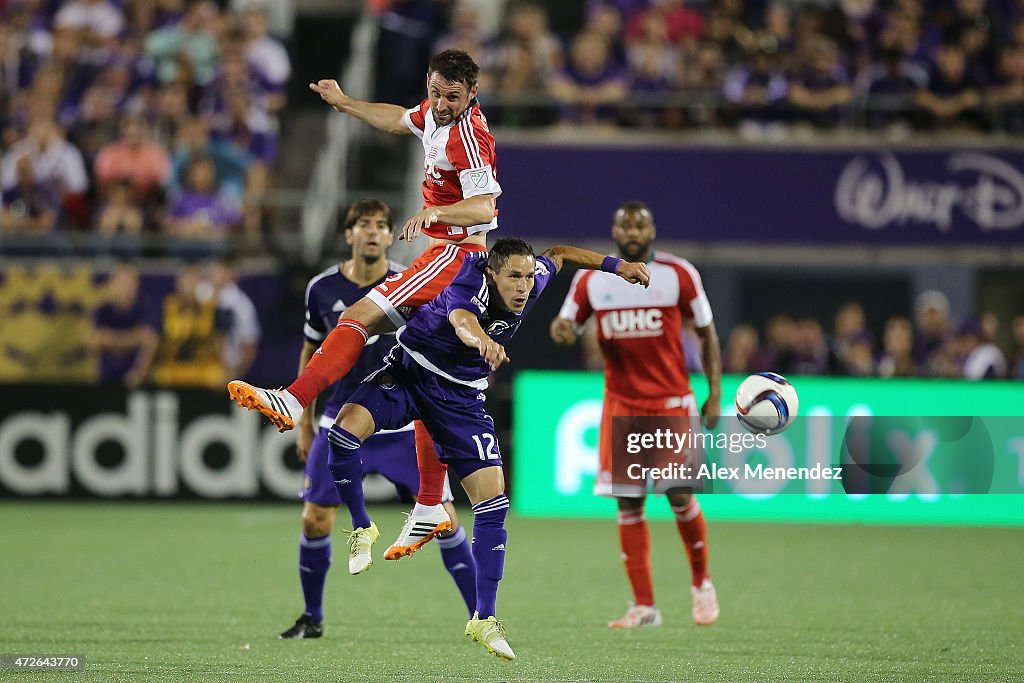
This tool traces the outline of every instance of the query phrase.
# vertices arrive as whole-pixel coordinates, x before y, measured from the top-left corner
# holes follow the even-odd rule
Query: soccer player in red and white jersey
[[[609,627],[624,628],[661,625],[662,617],[654,602],[649,560],[650,537],[644,514],[647,483],[628,479],[612,459],[612,417],[696,416],[696,401],[690,385],[681,342],[684,320],[692,320],[700,339],[703,362],[710,393],[699,414],[707,429],[716,426],[721,410],[721,364],[719,343],[710,306],[697,271],[687,260],[652,250],[656,231],[651,210],[641,202],[631,201],[620,206],[614,217],[612,236],[623,260],[648,263],[652,279],[648,289],[619,287],[614,277],[593,271],[579,271],[558,316],[552,321],[551,335],[556,344],[573,345],[589,317],[596,316],[598,339],[605,365],[605,393],[599,441],[600,465],[594,493],[618,499],[618,525],[622,556],[635,599],[624,616],[609,623]],[[690,561],[692,578],[693,618],[697,624],[710,625],[717,620],[719,609],[715,589],[708,576],[705,520],[691,489],[667,483],[654,491],[666,493]]]
[[[424,148],[423,210],[406,221],[400,238],[411,242],[421,231],[431,238],[429,247],[408,269],[386,279],[361,300],[350,305],[299,376],[287,389],[279,391],[259,388],[237,380],[228,384],[229,394],[243,407],[261,412],[283,431],[292,429],[298,416],[321,392],[350,371],[370,336],[393,331],[404,325],[413,310],[435,298],[454,278],[468,252],[486,251],[486,233],[497,227],[496,199],[502,191],[496,179],[495,144],[477,100],[479,67],[466,52],[448,49],[431,57],[426,79],[427,98],[411,109],[384,103],[370,103],[347,96],[335,80],[320,80],[309,87],[340,113],[349,114],[387,133],[419,136]],[[423,542],[449,527],[448,518],[440,504],[444,479],[444,467],[438,460],[429,433],[416,421],[416,440],[421,479],[418,501],[411,520],[437,521],[436,529]]]

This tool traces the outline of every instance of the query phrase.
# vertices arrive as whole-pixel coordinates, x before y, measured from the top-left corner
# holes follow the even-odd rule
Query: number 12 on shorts
[[[496,440],[495,435],[488,433],[484,433],[480,435],[471,435],[477,447],[480,460],[500,459],[500,454],[495,452]],[[485,449],[484,440],[486,440],[487,444]]]

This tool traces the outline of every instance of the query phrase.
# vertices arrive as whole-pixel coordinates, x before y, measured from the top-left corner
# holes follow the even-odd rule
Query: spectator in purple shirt
[[[205,154],[196,154],[190,159],[185,176],[185,186],[182,192],[173,199],[170,205],[165,227],[168,234],[179,237],[213,240],[225,238],[228,232],[239,223],[241,216],[237,206],[227,200],[218,192],[216,171],[213,160]]]
[[[139,275],[137,267],[124,263],[116,266],[111,273],[107,284],[111,297],[109,302],[102,305],[95,311],[90,345],[99,353],[99,383],[105,385],[115,385],[136,388],[145,380],[158,344],[158,338],[150,316],[151,309],[139,294]]]

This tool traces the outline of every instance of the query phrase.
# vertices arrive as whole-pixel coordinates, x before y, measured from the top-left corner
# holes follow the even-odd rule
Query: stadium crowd
[[[494,8],[482,0],[379,2],[382,49],[395,50],[399,35],[428,41],[425,52],[451,47],[466,49],[483,65],[481,92],[490,119],[504,125],[571,124],[690,126],[737,125],[747,132],[771,133],[798,121],[821,128],[842,125],[987,128],[1024,132],[1024,2],[1012,0],[846,0],[809,3],[792,0],[588,0],[583,25],[563,35],[551,30],[548,6],[527,0],[492,3],[503,10],[498,33],[485,33],[483,16]],[[0,245],[5,253],[68,253],[74,234],[76,251],[133,257],[157,253],[188,258],[227,251],[227,236],[256,235],[266,222],[262,202],[278,157],[278,122],[292,65],[282,42],[271,34],[261,5],[208,0],[0,0]],[[774,315],[761,331],[744,323],[729,331],[724,348],[726,372],[770,370],[793,374],[1024,378],[1024,316],[1016,316],[1000,337],[996,315],[984,314],[955,325],[943,296],[931,292],[909,318],[892,318],[875,335],[867,329],[863,308],[853,303],[837,311],[833,337],[815,318]],[[130,385],[149,380],[215,385],[225,376],[242,376],[254,350],[228,341],[230,320],[210,292],[223,289],[188,266],[179,272],[179,313],[192,311],[210,326],[202,346],[210,360],[208,377],[183,380],[167,369],[167,320],[135,320],[137,303],[108,304],[99,318],[90,343],[95,352],[119,354],[131,345],[133,362],[120,366],[118,380]],[[422,91],[422,68],[414,58],[379,65],[377,81],[395,89],[408,82],[411,93],[376,93],[384,101],[417,101]],[[137,290],[138,277],[119,267],[109,290]],[[423,20],[445,27],[439,35],[409,29]],[[407,79],[389,69],[409,68],[415,67]],[[18,237],[34,238],[19,252]],[[154,251],[146,237],[160,236]]]
[[[914,377],[982,379],[1024,379],[1024,314],[1012,319],[1012,346],[1002,350],[998,344],[1000,320],[992,313],[966,317],[957,324],[950,313],[949,302],[941,292],[930,289],[917,297],[913,321],[903,316],[886,319],[879,339],[868,329],[864,308],[859,302],[847,302],[836,311],[831,336],[814,317],[771,316],[765,323],[763,337],[753,325],[739,324],[732,329],[723,347],[723,365],[726,372],[745,373],[767,371],[798,375],[839,375],[859,377]]]
[[[90,250],[128,255],[141,254],[147,235],[162,235],[171,255],[210,254],[222,250],[227,235],[257,235],[263,220],[260,198],[267,188],[278,153],[277,113],[285,105],[285,85],[292,69],[286,49],[268,30],[265,12],[256,4],[235,12],[209,0],[0,0],[0,134],[2,138],[0,235],[9,254],[18,235],[42,238],[49,253],[69,251],[68,235],[88,231]],[[29,250],[40,249],[36,239]]]
[[[959,323],[951,314],[948,299],[940,292],[931,290],[920,294],[916,302],[913,319],[897,315],[885,321],[879,337],[869,329],[864,308],[859,302],[848,302],[837,308],[830,331],[817,317],[783,313],[769,316],[761,330],[747,322],[735,325],[723,336],[722,349],[723,372],[743,375],[766,371],[796,376],[805,375],[895,378],[1024,379],[1024,315],[1017,315],[1011,321],[1008,344],[1000,343],[1000,319],[992,313],[964,317]],[[593,330],[584,337],[583,364],[590,369],[601,369],[602,359]],[[692,330],[684,330],[687,365],[692,372],[702,372],[698,341]]]
[[[575,125],[735,126],[752,135],[782,133],[793,123],[825,129],[842,125],[903,128],[1024,131],[1024,4],[1010,0],[827,0],[819,3],[794,0],[588,0],[584,25],[574,33],[558,35],[551,30],[545,5],[527,0],[512,0],[504,7],[508,17],[498,35],[486,35],[480,16],[490,9],[478,0],[457,0],[448,30],[433,47],[465,49],[477,58],[484,72],[481,92],[494,94],[487,108],[492,119],[503,125],[533,125],[559,122]],[[395,3],[391,12],[422,20],[424,3]]]

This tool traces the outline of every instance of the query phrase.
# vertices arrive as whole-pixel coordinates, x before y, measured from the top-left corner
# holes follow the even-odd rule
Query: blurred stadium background
[[[1000,600],[1021,593],[1024,506],[1024,402],[1024,4],[1011,0],[273,0],[0,0],[0,604],[0,651],[81,651],[96,661],[95,680],[291,680],[302,658],[269,642],[300,603],[293,562],[301,472],[291,438],[228,404],[223,383],[238,376],[265,387],[290,383],[302,342],[302,292],[309,277],[345,254],[337,213],[362,196],[387,201],[399,223],[419,210],[422,152],[414,139],[382,135],[327,108],[305,84],[336,77],[349,95],[412,106],[421,100],[427,58],[439,48],[465,48],[483,67],[480,99],[496,136],[501,233],[526,237],[539,249],[562,242],[610,252],[611,213],[626,199],[645,200],[655,212],[659,248],[686,257],[700,269],[722,340],[727,400],[740,376],[762,370],[781,372],[801,390],[803,414],[841,419],[848,414],[1003,416],[992,440],[993,489],[1010,495],[964,496],[940,476],[937,490],[856,500],[817,490],[772,491],[759,500],[732,494],[706,496],[713,566],[725,609],[714,634],[691,632],[682,589],[674,625],[652,641],[631,636],[621,657],[587,666],[560,662],[565,653],[620,648],[601,625],[627,596],[613,536],[614,504],[591,497],[600,394],[600,357],[590,346],[556,350],[546,333],[571,279],[564,275],[528,320],[488,395],[509,470],[515,533],[550,574],[511,554],[507,584],[512,634],[542,655],[519,671],[526,679],[637,680],[1010,680],[1021,673],[1024,625]],[[328,592],[337,630],[309,656],[315,671],[348,680],[482,680],[473,651],[457,652],[447,679],[442,656],[406,671],[385,658],[360,669],[338,660],[328,641],[398,652],[432,621],[413,614],[395,636],[379,624],[395,613],[382,605],[368,610],[376,638],[342,626],[348,579],[335,572]],[[809,462],[816,443],[827,452],[841,436],[796,429],[781,440],[790,462]],[[551,608],[560,571],[581,576],[603,601]],[[111,301],[138,302],[146,316],[133,330],[105,338]],[[789,604],[764,592],[798,589],[833,578],[847,597],[833,603],[824,589]],[[874,600],[852,601],[859,576],[878,576],[885,564],[896,578]],[[941,529],[767,526],[778,522],[943,524]],[[149,572],[161,583],[181,576],[168,622],[161,622],[163,586],[132,583]],[[97,350],[112,343],[138,347],[152,362],[117,364]],[[683,571],[681,548],[664,532],[656,571]],[[234,572],[266,598],[266,610],[223,588]],[[700,645],[670,666],[654,662],[677,638]],[[390,566],[371,585],[382,601],[398,590]],[[807,636],[839,619],[835,609],[850,617],[842,634]],[[393,247],[392,260],[409,263],[423,242]],[[222,583],[211,584],[189,564],[213,562]],[[901,649],[873,627],[902,611],[893,626]],[[436,569],[401,563],[402,571],[440,582]],[[866,664],[849,655],[862,643],[878,656]],[[759,540],[766,535],[794,545],[793,556]],[[963,622],[955,637],[941,634],[946,619]],[[569,629],[577,614],[594,632]],[[437,607],[458,628],[456,609]],[[194,652],[196,669],[176,671]],[[852,555],[835,538],[854,537]],[[701,646],[722,667],[700,661]],[[69,564],[90,575],[85,588]],[[190,600],[202,623],[188,623]],[[371,484],[383,504],[391,491]]]

